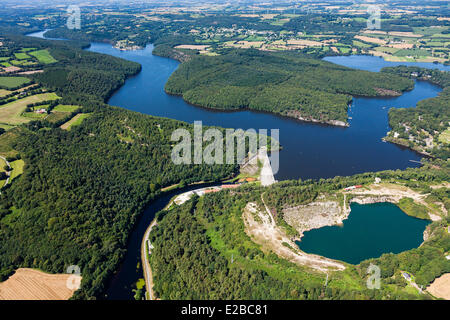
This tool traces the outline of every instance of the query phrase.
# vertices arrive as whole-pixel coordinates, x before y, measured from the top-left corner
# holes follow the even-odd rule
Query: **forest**
[[[328,123],[336,120],[346,124],[348,104],[352,99],[351,95],[366,96],[379,96],[387,93],[398,94],[413,87],[413,81],[391,74],[355,70],[312,58],[305,55],[289,53],[271,53],[251,49],[247,50],[231,50],[226,54],[219,56],[197,56],[182,64],[172,75],[164,88],[169,94],[180,95],[189,103],[210,108],[230,110],[248,108],[254,110],[265,111],[283,115]]]
[[[346,265],[346,271],[330,272],[328,286],[324,287],[325,275],[291,263],[279,257],[270,251],[264,250],[252,241],[245,232],[242,216],[243,207],[250,201],[260,203],[260,193],[270,193],[268,206],[272,209],[281,206],[291,206],[312,201],[318,193],[335,191],[352,184],[373,182],[375,176],[402,183],[413,183],[416,188],[428,188],[426,184],[446,181],[449,167],[447,163],[446,170],[437,170],[429,166],[419,169],[360,174],[354,176],[315,181],[287,181],[276,184],[267,189],[251,185],[244,186],[234,192],[224,191],[195,198],[182,206],[174,206],[157,214],[158,224],[152,231],[150,240],[154,248],[150,257],[154,280],[154,291],[157,297],[163,299],[420,299],[426,299],[427,295],[418,295],[405,291],[406,283],[400,274],[400,270],[411,270],[416,276],[416,281],[421,285],[427,285],[440,275],[450,271],[450,266],[443,253],[450,249],[450,236],[443,230],[450,220],[432,223],[433,236],[419,248],[396,255],[386,254],[379,258],[364,261],[359,265]],[[368,290],[365,284],[367,278],[366,269],[372,261],[383,268],[381,290]],[[436,195],[444,200],[448,195],[437,190]],[[277,214],[277,220],[282,220],[282,216]]]
[[[238,168],[234,165],[209,165],[175,166],[171,160],[171,134],[174,129],[183,127],[191,131],[193,126],[174,120],[157,118],[106,105],[103,100],[129,76],[139,71],[140,65],[104,55],[82,51],[78,45],[52,42],[36,39],[24,39],[27,45],[47,47],[58,61],[57,65],[45,68],[45,72],[33,78],[40,85],[53,89],[62,96],[62,103],[82,106],[78,112],[91,113],[81,124],[68,131],[60,129],[57,124],[46,121],[32,121],[25,125],[12,129],[0,135],[0,152],[25,160],[24,173],[2,191],[0,205],[0,276],[3,281],[19,267],[30,267],[53,273],[61,273],[70,265],[80,265],[83,277],[81,289],[76,292],[74,299],[87,299],[102,298],[111,275],[116,271],[126,251],[127,239],[137,220],[147,205],[160,194],[160,188],[174,184],[221,180],[231,176]],[[11,41],[22,41],[21,37],[10,37]]]
[[[398,74],[407,77],[433,83],[443,88],[443,90],[437,97],[420,101],[415,108],[404,108],[398,109],[392,108],[389,112],[389,124],[392,129],[386,140],[405,145],[418,151],[422,152],[426,152],[432,156],[446,160],[450,157],[450,141],[443,141],[440,137],[444,131],[448,130],[450,121],[450,110],[449,106],[450,96],[450,72],[413,67],[399,66],[401,67],[387,68],[381,70],[385,73]],[[398,134],[397,138],[393,136],[394,132]],[[431,138],[432,144],[426,142]]]

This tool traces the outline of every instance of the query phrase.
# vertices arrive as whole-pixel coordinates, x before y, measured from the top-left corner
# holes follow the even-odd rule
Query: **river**
[[[210,110],[189,105],[182,98],[166,95],[163,89],[167,80],[180,64],[176,61],[152,55],[153,45],[148,45],[144,50],[130,51],[121,51],[113,48],[110,44],[92,43],[88,51],[107,54],[140,63],[143,71],[130,79],[109,99],[108,104],[147,114],[175,119],[192,123],[200,119],[204,124],[229,128],[280,129],[280,142],[284,149],[280,153],[280,169],[276,176],[278,180],[294,179],[323,178],[390,169],[401,169],[418,166],[414,161],[420,160],[420,155],[408,149],[381,141],[389,130],[387,113],[390,107],[415,107],[418,101],[437,96],[441,89],[427,82],[417,81],[414,89],[398,97],[388,98],[371,98],[355,97],[349,112],[350,128],[344,128],[303,122],[266,113],[248,111],[227,112]],[[174,195],[188,190],[184,189],[164,195],[149,206],[142,216],[130,238],[125,259],[118,273],[110,283],[106,295],[107,299],[132,299],[133,294],[131,290],[138,279],[142,277],[142,270],[138,265],[140,261],[140,245],[146,229],[156,213],[164,207]],[[347,57],[328,57],[328,61],[355,68],[372,71],[379,71],[382,67],[396,65],[379,58],[367,56],[351,56]],[[446,69],[446,66],[431,64],[419,64],[424,67]],[[42,38],[44,31],[29,35]],[[384,252],[390,252],[390,248],[384,248]],[[416,231],[414,237],[422,234]],[[365,257],[372,257],[372,252]]]

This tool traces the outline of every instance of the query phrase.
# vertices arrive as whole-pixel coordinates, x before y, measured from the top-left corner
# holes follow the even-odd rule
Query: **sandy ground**
[[[384,45],[387,43],[386,41],[376,38],[364,36],[363,36],[358,35],[353,38],[357,39],[370,43],[372,43]]]
[[[345,266],[339,262],[316,255],[308,254],[301,251],[297,246],[285,233],[281,228],[277,226],[267,206],[265,212],[260,210],[255,203],[248,203],[243,212],[243,218],[246,233],[251,237],[254,242],[262,246],[263,250],[271,251],[281,257],[298,265],[310,267],[316,270],[324,272],[331,270],[344,270]]]
[[[298,39],[300,40],[288,40],[287,43],[289,45],[293,45],[308,46],[320,46],[324,45],[324,43],[316,41],[306,40]]]
[[[389,47],[399,49],[411,49],[415,46],[413,44],[407,43],[399,43],[397,44],[392,44],[386,45]]]
[[[76,290],[74,289],[69,289],[67,285],[70,281],[69,277],[74,277],[74,284],[81,282],[81,276],[65,274],[49,274],[33,269],[21,268],[6,281],[0,283],[0,300],[66,300],[70,298]]]
[[[204,50],[210,47],[209,45],[179,45],[174,48],[178,49],[182,49],[199,50]]]
[[[441,298],[448,300],[450,300],[450,273],[447,273],[436,279],[435,280],[427,289],[427,291],[431,293],[432,295],[436,297]]]

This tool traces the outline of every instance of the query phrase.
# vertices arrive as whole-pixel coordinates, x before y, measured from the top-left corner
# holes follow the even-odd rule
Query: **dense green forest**
[[[444,131],[449,131],[450,115],[450,110],[449,106],[450,96],[450,72],[413,67],[399,66],[401,67],[387,68],[381,70],[385,73],[398,74],[403,76],[431,82],[442,87],[443,90],[438,97],[424,100],[419,102],[415,108],[402,108],[398,109],[394,108],[389,111],[389,123],[392,130],[389,134],[386,140],[405,145],[418,151],[427,153],[435,157],[446,159],[450,158],[450,140],[441,138]]]
[[[398,94],[413,87],[413,81],[393,75],[354,70],[299,54],[285,53],[269,53],[251,49],[249,50],[229,50],[228,54],[213,57],[205,56],[198,56],[181,65],[170,77],[165,87],[166,91],[171,94],[182,95],[187,102],[205,107],[230,110],[248,108],[253,110],[266,111],[297,118],[314,119],[323,122],[329,122],[337,120],[347,124],[347,109],[352,95],[376,96],[387,94]]]
[[[225,191],[196,198],[181,206],[175,206],[158,214],[158,224],[151,233],[150,239],[154,248],[150,257],[154,280],[154,291],[158,298],[165,299],[406,299],[427,298],[404,291],[406,284],[399,271],[409,269],[416,275],[416,281],[421,285],[427,285],[443,273],[450,272],[450,265],[443,254],[450,249],[450,236],[443,230],[450,220],[436,222],[431,225],[433,236],[419,248],[398,255],[388,254],[376,259],[365,261],[356,266],[346,265],[346,271],[330,272],[328,286],[324,287],[325,275],[291,263],[270,252],[263,250],[248,237],[244,230],[242,215],[243,208],[250,201],[260,203],[261,192],[270,194],[268,206],[272,209],[282,206],[289,207],[312,201],[318,193],[335,191],[352,184],[373,182],[374,177],[381,177],[385,180],[405,183],[414,188],[429,189],[428,184],[446,181],[449,169],[447,164],[446,170],[436,170],[429,166],[419,169],[362,174],[350,177],[337,177],[333,179],[314,181],[287,181],[273,185],[268,189],[249,184],[233,192]],[[368,290],[365,283],[368,276],[366,272],[369,262],[374,262],[383,268],[381,290]],[[448,199],[448,194],[444,190],[435,191],[435,196],[442,200]],[[283,215],[277,215],[278,225]]]
[[[62,103],[82,106],[79,112],[91,113],[80,125],[66,131],[47,121],[33,121],[25,125],[10,130],[0,136],[0,152],[22,158],[25,162],[24,173],[2,192],[0,206],[0,274],[3,281],[18,267],[29,267],[55,273],[64,272],[69,265],[80,265],[83,277],[82,288],[75,293],[75,298],[87,299],[101,297],[104,292],[107,281],[116,270],[124,256],[128,237],[139,216],[148,203],[158,196],[162,187],[182,182],[186,184],[198,181],[213,181],[231,176],[237,169],[236,165],[211,166],[207,165],[175,166],[171,160],[171,133],[176,127],[192,130],[192,126],[178,121],[153,117],[105,105],[103,101],[113,89],[123,83],[124,79],[138,71],[139,65],[108,56],[82,51],[78,45],[10,36],[10,41],[24,41],[27,46],[42,46],[48,48],[59,63],[46,68],[44,72],[33,79],[41,85],[55,89],[62,97]]]

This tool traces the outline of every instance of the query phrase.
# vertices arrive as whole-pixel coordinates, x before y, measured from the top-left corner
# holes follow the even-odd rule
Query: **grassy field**
[[[10,146],[13,145],[17,138],[19,134],[18,132],[20,129],[16,127],[5,133],[1,135],[0,136],[0,154],[4,157],[14,157],[18,154],[17,150],[14,149]]]
[[[440,134],[439,138],[438,138],[440,142],[450,144],[450,128],[447,128],[447,130]]]
[[[17,100],[0,107],[0,123],[11,125],[17,125],[25,123],[30,121],[32,119],[25,117],[23,117],[22,114],[26,108],[27,105],[33,103],[49,100],[55,100],[59,98],[55,93],[45,93],[32,96]]]
[[[25,60],[30,58],[26,53],[20,52],[18,53],[14,53],[15,57],[20,60]]]
[[[11,93],[12,92],[7,90],[1,89],[0,90],[0,98],[5,96]]]
[[[413,199],[411,198],[403,198],[398,202],[398,207],[407,214],[414,217],[422,219],[429,219],[428,211],[426,207],[420,204],[415,203]]]
[[[81,106],[69,105],[58,105],[52,109],[52,111],[61,112],[73,112],[77,111],[80,107]]]
[[[49,64],[57,62],[57,60],[52,57],[48,50],[37,50],[39,51],[30,52],[29,54],[37,58],[39,61],[40,62],[44,64]]]
[[[48,115],[47,116],[46,120],[52,123],[55,123],[68,118],[70,114],[69,112],[57,112],[53,111]]]
[[[80,114],[75,115],[72,119],[65,123],[61,126],[61,129],[68,130],[69,130],[74,126],[80,125],[84,119],[90,116],[90,114],[78,113]]]
[[[17,161],[10,162],[11,168],[13,169],[11,173],[11,181],[12,181],[23,173],[23,171],[25,163],[23,160],[15,160]]]
[[[8,88],[13,88],[31,82],[31,80],[27,78],[23,77],[0,77],[0,86]]]

